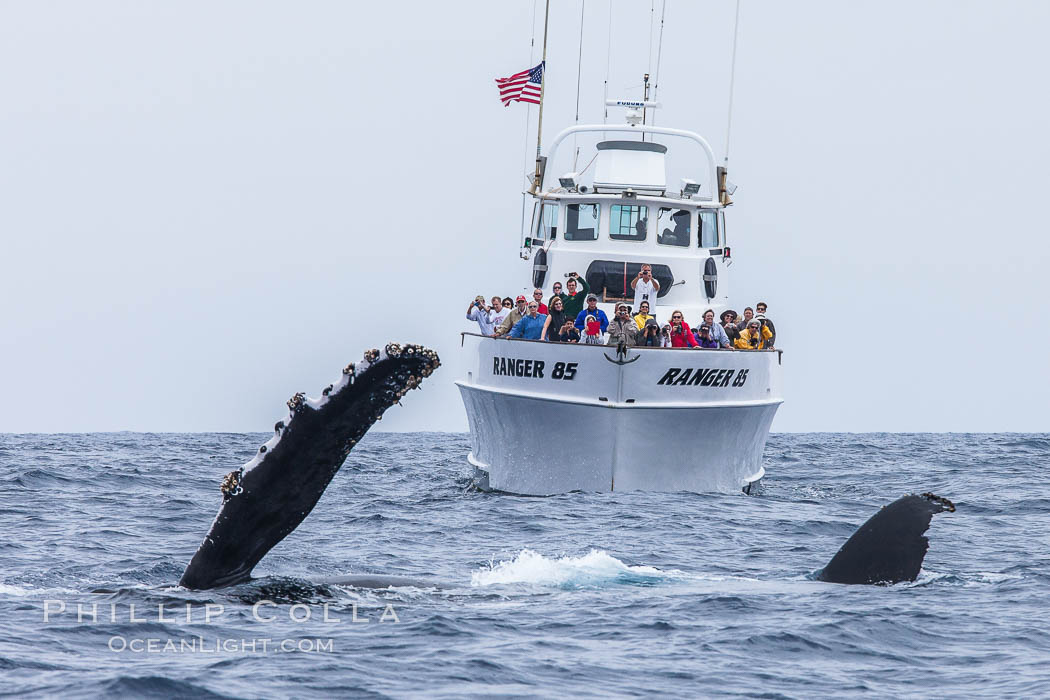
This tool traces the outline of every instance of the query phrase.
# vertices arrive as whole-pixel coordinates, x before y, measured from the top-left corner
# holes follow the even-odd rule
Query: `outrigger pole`
[[[545,9],[543,46],[541,62],[541,89],[538,113],[537,142],[535,171],[532,186],[530,190],[533,194],[539,190],[542,182],[545,163],[541,155],[542,143],[542,122],[546,75],[546,68],[545,63],[546,57],[550,0],[546,0]]]

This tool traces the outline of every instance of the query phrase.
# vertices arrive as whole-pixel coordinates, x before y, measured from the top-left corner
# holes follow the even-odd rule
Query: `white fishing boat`
[[[482,488],[521,494],[546,495],[576,490],[745,491],[764,476],[762,454],[773,418],[781,402],[781,351],[574,344],[463,333],[461,345],[469,360],[466,375],[458,382],[472,435],[469,461]],[[718,315],[729,306],[728,271],[731,259],[724,218],[733,188],[707,140],[694,131],[653,126],[645,121],[660,104],[648,100],[648,76],[643,100],[607,100],[607,105],[626,111],[624,124],[578,124],[559,132],[543,155],[538,155],[531,186],[527,192],[520,255],[528,267],[520,272],[523,285],[542,289],[544,301],[577,272],[610,320],[617,302],[636,303],[632,284],[643,264],[650,266],[660,288],[650,300],[651,311],[662,324],[678,310],[691,325],[708,308]],[[546,171],[568,138],[595,138],[594,153],[573,153],[588,167],[553,178]],[[667,182],[668,158],[689,175],[672,184]]]

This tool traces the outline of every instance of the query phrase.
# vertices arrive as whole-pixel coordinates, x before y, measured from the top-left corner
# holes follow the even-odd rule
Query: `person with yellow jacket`
[[[639,331],[643,330],[647,320],[655,318],[650,313],[650,306],[648,301],[642,301],[639,305],[638,313],[636,313],[633,317]]]
[[[758,319],[751,319],[744,330],[740,332],[740,337],[733,342],[736,349],[747,350],[751,350],[766,349],[770,347],[773,336],[772,332],[763,324]]]

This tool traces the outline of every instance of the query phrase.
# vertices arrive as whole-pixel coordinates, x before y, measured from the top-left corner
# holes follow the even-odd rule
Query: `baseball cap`
[[[526,297],[523,295],[518,295],[516,298],[516,302],[521,301],[521,302],[526,301],[527,301]]]
[[[586,301],[590,301],[592,300],[597,301],[598,297],[594,294],[593,293],[589,293],[586,298]]]

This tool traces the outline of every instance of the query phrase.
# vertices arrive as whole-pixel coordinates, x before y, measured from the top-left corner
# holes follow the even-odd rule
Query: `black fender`
[[[534,258],[533,271],[533,285],[537,288],[543,288],[546,275],[548,270],[550,255],[547,250],[540,248],[537,252]]]
[[[717,281],[718,273],[716,263],[713,257],[709,257],[705,262],[704,267],[703,277],[705,293],[706,297],[709,301],[715,297],[717,292]]]

